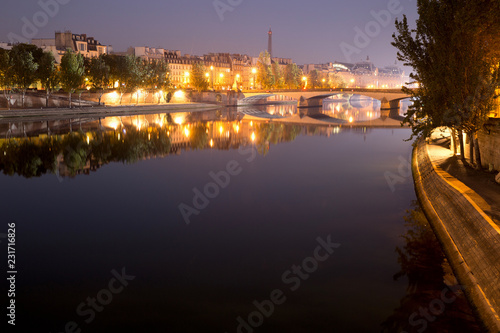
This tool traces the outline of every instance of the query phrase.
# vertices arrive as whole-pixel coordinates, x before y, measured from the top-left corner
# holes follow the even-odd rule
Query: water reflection
[[[355,122],[368,121],[380,118],[382,119],[391,118],[401,120],[403,116],[407,113],[408,109],[412,102],[408,99],[402,100],[400,103],[400,108],[395,110],[381,111],[381,101],[376,99],[360,95],[344,94],[340,94],[324,99],[323,104],[322,113],[331,117],[341,119],[351,123]]]
[[[278,124],[238,119],[231,110],[225,111],[220,110],[209,113],[185,113],[142,115],[119,117],[111,117],[95,120],[76,120],[35,123],[6,124],[0,125],[0,131],[6,139],[0,139],[0,168],[4,174],[11,175],[17,174],[28,178],[40,176],[47,173],[56,174],[62,177],[73,177],[79,174],[86,174],[112,162],[120,162],[130,164],[144,159],[164,157],[173,154],[180,154],[182,150],[192,150],[215,149],[222,150],[237,149],[242,146],[255,145],[261,155],[265,155],[269,152],[271,144],[293,141],[301,131],[300,127],[287,124]],[[12,131],[23,127],[22,131]]]
[[[395,281],[407,276],[408,282],[407,293],[400,302],[400,306],[393,313],[382,325],[382,331],[390,333],[404,332],[480,332],[480,329],[473,316],[461,288],[458,284],[435,236],[416,200],[411,210],[407,211],[405,219],[407,231],[404,236],[405,244],[402,248],[397,247],[398,261],[401,266],[401,271],[394,275]]]

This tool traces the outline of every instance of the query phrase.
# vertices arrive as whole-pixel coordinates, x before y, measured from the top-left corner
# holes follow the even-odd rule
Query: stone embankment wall
[[[44,92],[35,93],[31,92],[25,96],[25,109],[38,108],[46,108],[46,98]],[[73,106],[77,106],[81,104],[83,106],[97,106],[99,95],[96,93],[83,92],[81,96],[81,101],[79,101],[79,94],[77,93],[72,94],[72,102]],[[49,108],[65,108],[69,107],[69,97],[67,93],[55,93],[57,94],[52,94],[49,100]],[[108,92],[102,95],[101,103],[111,106],[115,106],[120,105],[120,94],[113,92]],[[158,103],[158,96],[153,94],[141,94],[139,97],[139,105],[144,104],[154,104]],[[22,95],[14,92],[11,96],[11,109],[22,109]],[[135,94],[125,93],[122,98],[122,105],[137,104],[137,95]],[[186,94],[181,94],[172,97],[171,103],[185,103],[189,102],[189,96]],[[0,108],[7,108],[7,101],[2,93],[0,96]],[[165,103],[165,101],[162,97],[161,103]]]
[[[500,266],[498,262],[500,255],[500,229],[493,222],[474,202],[468,194],[471,190],[462,183],[455,179],[435,165],[430,160],[425,142],[421,140],[414,151],[413,162],[413,173],[417,195],[427,218],[433,228],[460,283],[466,287],[465,292],[485,326],[488,332],[500,332]]]

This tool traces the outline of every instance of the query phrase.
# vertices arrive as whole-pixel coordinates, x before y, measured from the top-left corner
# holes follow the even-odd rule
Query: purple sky
[[[75,33],[85,33],[108,45],[113,45],[115,51],[124,51],[129,46],[141,46],[160,47],[200,55],[211,52],[243,53],[256,56],[267,47],[267,30],[272,26],[274,56],[291,58],[299,64],[338,61],[357,61],[366,59],[367,54],[378,67],[393,64],[396,59],[396,51],[390,44],[396,18],[406,14],[412,23],[417,19],[416,0],[352,0],[348,1],[314,0],[305,1],[291,0],[145,0],[141,1],[125,0],[81,0],[5,0],[0,15],[0,41],[9,41],[9,33],[23,36],[24,19],[40,26],[34,34],[35,38],[53,38],[55,30],[70,30]],[[42,9],[39,3],[56,3],[60,3],[57,14],[50,17],[41,13]],[[355,41],[357,27],[364,32],[368,27],[371,37]],[[373,14],[382,12],[389,15],[382,15],[378,24]],[[215,3],[227,7],[216,12]],[[341,49],[341,45],[350,49],[350,55]],[[386,17],[391,23],[385,23]],[[393,12],[387,11],[390,6]]]

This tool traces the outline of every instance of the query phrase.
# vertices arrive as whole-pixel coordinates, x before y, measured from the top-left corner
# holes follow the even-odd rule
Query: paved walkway
[[[129,105],[105,107],[91,107],[57,108],[31,109],[0,110],[0,119],[35,117],[47,117],[72,115],[79,116],[114,116],[136,114],[160,113],[178,112],[200,110],[209,110],[219,108],[219,106],[210,104],[190,103],[172,103],[168,104]]]
[[[439,145],[427,145],[424,141],[420,141],[414,151],[413,164],[413,172],[417,194],[424,211],[438,238],[461,284],[466,286],[466,293],[472,304],[485,326],[488,332],[500,332],[500,228],[482,208],[492,211],[492,217],[496,214],[494,207],[485,199],[492,200],[490,188],[484,191],[489,194],[484,198],[456,178],[444,171],[443,166],[449,170],[454,171],[452,154]],[[464,180],[480,189],[484,187],[481,184],[482,178],[466,173]],[[461,176],[459,168],[456,176]]]

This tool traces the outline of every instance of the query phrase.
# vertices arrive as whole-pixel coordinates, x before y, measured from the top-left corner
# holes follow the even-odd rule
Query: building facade
[[[70,31],[61,32],[55,31],[55,38],[44,38],[32,39],[31,44],[35,45],[43,50],[52,52],[55,58],[57,63],[60,63],[62,57],[69,48],[74,52],[81,54],[86,58],[92,58],[97,57],[100,55],[109,53],[110,46],[103,45],[98,41],[92,37],[89,37],[85,34],[74,34]]]

